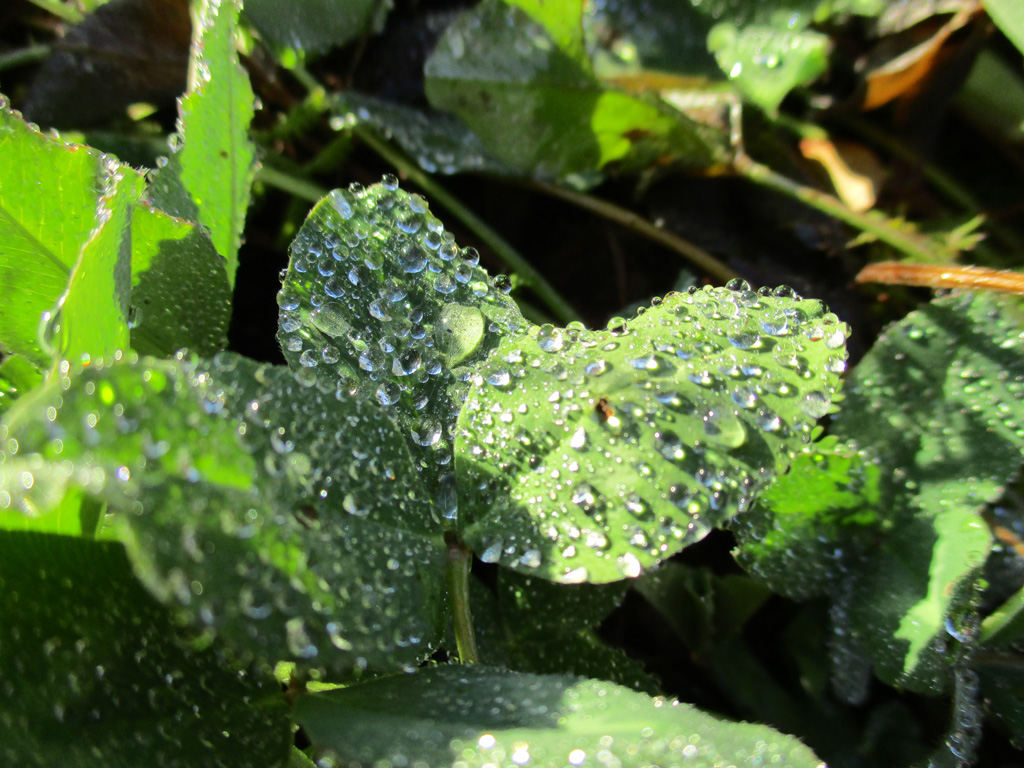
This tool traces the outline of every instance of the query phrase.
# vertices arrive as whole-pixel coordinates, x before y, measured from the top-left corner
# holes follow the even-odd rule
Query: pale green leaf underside
[[[463,536],[483,559],[560,582],[605,582],[633,576],[697,540],[751,503],[808,439],[816,420],[827,413],[845,361],[846,328],[817,301],[750,291],[745,285],[672,295],[632,321],[603,332],[545,327],[503,342],[476,377],[459,417],[456,456]]]
[[[540,768],[591,768],[612,763],[626,768],[683,763],[694,768],[736,764],[785,765],[794,768],[818,768],[822,764],[805,745],[766,726],[721,721],[682,703],[653,698],[610,683],[567,676],[541,676],[478,666],[448,666],[421,670],[411,675],[392,677],[327,693],[306,695],[296,703],[295,716],[319,750],[334,755],[341,765],[399,764],[438,768],[443,766],[528,765]]]
[[[180,636],[171,615],[140,587],[119,543],[99,543],[72,537],[2,531],[0,535],[0,598],[3,616],[0,631],[0,759],[5,766],[73,765],[77,768],[182,768],[199,765],[217,768],[271,768],[284,765],[291,740],[286,704],[271,674],[256,668],[240,670],[224,662],[220,649],[192,650]]]
[[[0,478],[8,509],[0,512],[0,527],[24,528],[29,522],[51,530],[66,488],[79,488],[112,505],[102,534],[125,540],[136,571],[150,590],[203,630],[215,632],[244,658],[287,659],[342,674],[394,669],[423,660],[439,638],[443,614],[442,567],[445,551],[431,507],[396,425],[377,407],[354,398],[338,400],[298,384],[289,371],[222,354],[211,364],[146,360],[83,371],[58,397],[53,386],[17,407],[5,429],[11,439]],[[81,520],[71,511],[62,524],[74,533]]]
[[[225,258],[229,284],[234,284],[243,227],[256,168],[255,148],[247,133],[254,111],[254,95],[246,73],[239,64],[235,41],[240,0],[202,0],[196,13],[190,65],[189,88],[180,103],[180,147],[152,181],[149,194],[154,204],[175,216],[197,222],[207,227],[217,252]]]
[[[390,410],[407,429],[407,440],[431,487],[439,474],[450,473],[452,429],[469,367],[482,361],[503,337],[517,332],[525,323],[515,303],[491,281],[473,248],[461,249],[419,196],[406,193],[391,183],[334,191],[314,208],[291,246],[291,260],[278,301],[280,307],[279,338],[284,354],[300,381],[343,392],[352,390]]]

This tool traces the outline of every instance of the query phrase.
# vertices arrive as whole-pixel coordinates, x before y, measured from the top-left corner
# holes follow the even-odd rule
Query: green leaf
[[[757,763],[819,768],[822,762],[793,737],[783,735],[766,726],[721,721],[682,703],[649,697],[609,683],[566,676],[537,676],[474,665],[428,668],[409,675],[388,678],[335,691],[304,696],[296,703],[295,716],[316,746],[344,764],[416,764],[431,768],[440,766],[526,764],[543,767],[620,765],[624,768],[666,764],[684,759],[687,765],[700,768],[750,761]]]
[[[827,70],[829,42],[825,35],[808,29],[794,29],[788,26],[775,27],[752,25],[741,28],[730,22],[722,22],[714,26],[708,36],[708,48],[715,56],[720,67],[748,99],[773,114],[792,88],[812,82]]]
[[[1024,54],[1024,13],[1019,4],[1013,0],[984,0],[985,8],[991,18],[1022,54]]]
[[[86,364],[98,358],[110,359],[129,347],[128,319],[132,272],[132,245],[131,226],[132,208],[144,193],[145,181],[139,173],[127,167],[122,167],[108,179],[108,185],[99,201],[98,224],[83,247],[78,262],[71,274],[67,289],[57,303],[55,320],[49,332],[55,335],[59,332],[59,357],[65,360],[80,361]]]
[[[353,676],[415,664],[429,654],[440,636],[443,616],[442,569],[446,548],[397,426],[376,406],[348,396],[337,400],[298,384],[289,371],[222,354],[210,364],[148,360],[85,370],[66,387],[53,385],[17,408],[4,428],[7,448],[0,490],[9,496],[0,526],[13,527],[30,515],[43,525],[67,486],[81,488],[112,506],[102,534],[124,540],[138,575],[149,589],[201,630],[215,633],[243,658],[292,659],[307,667]]]
[[[616,318],[605,331],[543,327],[504,341],[489,357],[459,415],[456,458],[461,503],[460,528],[466,541],[485,560],[560,582],[608,582],[632,576],[677,552],[750,505],[763,488],[788,467],[791,454],[808,441],[816,420],[827,413],[845,361],[846,328],[817,301],[796,298],[789,289],[756,294],[739,280],[733,287],[673,294],[628,323]]]
[[[373,0],[349,0],[340,4],[333,0],[296,0],[283,4],[275,0],[245,0],[244,14],[266,40],[280,47],[290,48],[302,53],[317,54],[334,47],[340,47],[368,34],[373,30],[381,26],[392,3]]]
[[[847,533],[835,538],[838,557],[814,564],[825,553],[810,541],[817,523],[783,533],[777,548],[789,548],[813,564],[792,572],[788,593],[802,589],[795,582],[808,578],[820,580],[821,569],[850,569],[843,578],[843,609],[834,615],[841,633],[859,638],[858,645],[870,656],[883,680],[914,690],[938,692],[949,679],[943,651],[949,640],[947,625],[955,628],[961,614],[971,604],[992,537],[978,513],[983,505],[998,498],[1008,481],[1018,473],[1024,441],[1024,389],[1019,382],[1024,376],[1019,305],[1012,299],[972,294],[940,298],[914,312],[884,333],[850,378],[843,409],[833,422],[833,432],[875,455],[880,480],[876,523],[858,513],[849,522],[831,515]],[[850,510],[871,502],[868,496],[861,503],[854,498]],[[849,535],[860,526],[863,535]]]
[[[390,137],[428,173],[452,174],[467,171],[488,172],[506,176],[517,175],[516,171],[493,157],[484,146],[479,137],[471,131],[457,118],[450,114],[420,109],[354,92],[348,91],[336,96],[332,109],[343,127],[354,119],[356,123],[370,126],[378,133]]]
[[[0,415],[10,408],[17,399],[40,384],[42,380],[42,373],[28,359],[20,355],[11,355],[4,358],[0,364]]]
[[[960,614],[975,599],[975,586],[992,542],[986,523],[971,509],[951,507],[931,512],[920,512],[912,518],[900,520],[883,542],[858,563],[851,587],[849,614],[839,629],[854,632],[859,638],[859,646],[872,660],[876,674],[885,682],[920,692],[939,692],[946,686],[950,672],[947,648]]]
[[[692,122],[657,99],[648,99],[613,90],[599,82],[569,31],[570,23],[555,11],[537,12],[541,4],[527,3],[536,12],[536,20],[527,11],[498,0],[489,0],[463,14],[448,28],[425,66],[427,96],[434,107],[453,112],[463,119],[496,158],[523,173],[549,178],[599,170],[612,164],[621,169],[640,168],[667,157],[692,166],[705,167],[726,158],[727,137],[720,132]]]
[[[602,679],[644,692],[655,693],[660,688],[640,664],[627,656],[623,651],[604,642],[596,632],[599,625],[624,599],[628,586],[626,582],[603,585],[561,585],[503,570],[498,573],[497,599],[487,590],[477,595],[473,608],[478,643],[484,663],[499,663],[514,670],[542,674],[569,674]]]
[[[389,409],[407,429],[407,440],[429,487],[436,488],[439,474],[450,473],[452,434],[456,412],[472,366],[481,363],[500,340],[526,324],[516,306],[478,264],[479,254],[472,248],[460,249],[419,196],[402,192],[392,179],[382,184],[333,192],[313,209],[291,246],[291,260],[278,301],[280,308],[279,339],[286,358],[301,381],[341,392],[352,390]]]
[[[65,290],[85,244],[109,210],[100,206],[98,191],[105,187],[116,167],[107,156],[84,147],[68,145],[29,126],[0,99],[0,164],[5,170],[0,181],[0,288],[4,298],[0,305],[0,343],[4,352],[20,354],[37,366],[44,367],[50,363],[50,352],[40,347],[41,319],[44,313],[52,311]]]
[[[201,355],[211,355],[224,348],[231,311],[231,292],[223,258],[217,254],[207,232],[196,224],[172,217],[151,206],[143,204],[135,208],[132,217],[132,284],[130,320],[132,347],[141,354],[169,357],[184,346]]]
[[[200,0],[195,17],[188,90],[180,102],[180,132],[174,141],[178,146],[168,162],[152,180],[149,192],[150,199],[156,206],[177,217],[197,222],[208,228],[215,248],[225,259],[229,283],[233,287],[238,263],[238,252],[256,166],[254,146],[246,134],[254,112],[254,96],[246,74],[239,64],[235,41],[240,0]]]
[[[267,768],[285,765],[291,740],[286,703],[269,671],[257,668],[239,670],[226,665],[218,649],[195,650],[180,636],[171,615],[136,582],[121,545],[44,534],[0,532],[0,601],[4,618],[0,628],[0,763],[11,766],[73,765],[77,768],[209,766]]]
[[[775,592],[800,600],[835,591],[849,576],[839,563],[850,550],[862,551],[873,539],[877,531],[888,529],[893,522],[883,514],[888,505],[882,498],[881,467],[863,452],[831,436],[811,446],[796,456],[788,473],[777,480],[747,514],[737,518],[731,526],[739,545],[737,556],[740,564]]]

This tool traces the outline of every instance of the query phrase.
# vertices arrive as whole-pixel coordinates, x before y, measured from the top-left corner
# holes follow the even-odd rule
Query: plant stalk
[[[797,200],[821,212],[838,219],[854,228],[869,234],[915,260],[927,263],[950,263],[956,258],[956,252],[942,248],[920,235],[899,230],[890,219],[871,211],[860,213],[852,210],[836,197],[791,180],[744,154],[739,154],[734,161],[733,168],[737,173],[762,186]]]
[[[445,570],[458,653],[461,661],[466,664],[479,662],[479,656],[477,651],[470,607],[469,590],[469,576],[472,559],[472,552],[453,534],[447,534],[446,539],[448,554]]]
[[[383,158],[395,167],[402,176],[411,180],[426,192],[430,199],[446,208],[489,247],[507,267],[516,272],[522,285],[531,289],[561,322],[566,323],[581,319],[579,315],[564,297],[509,243],[483,220],[442,187],[416,164],[379,137],[370,129],[358,126],[354,129],[357,136]]]

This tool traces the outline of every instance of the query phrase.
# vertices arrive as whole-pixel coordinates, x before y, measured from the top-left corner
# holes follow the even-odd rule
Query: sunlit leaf
[[[830,399],[844,367],[846,328],[817,301],[800,299],[788,291],[753,293],[741,280],[733,287],[674,294],[629,322],[616,318],[604,332],[534,326],[527,335],[507,339],[489,356],[459,414],[456,461],[462,508],[459,523],[465,539],[483,559],[560,582],[605,582],[630,577],[700,539],[713,528],[749,506],[765,486],[788,466],[791,454],[808,440],[816,420],[830,411]]]
[[[1024,53],[1024,15],[1019,4],[1012,0],[984,0],[984,7],[991,18],[1023,55]]]
[[[290,265],[278,301],[280,308],[279,338],[285,356],[300,380],[341,392],[352,390],[390,410],[407,429],[408,442],[429,486],[436,487],[440,475],[450,473],[452,428],[471,367],[482,362],[501,339],[526,325],[517,307],[478,264],[479,256],[473,248],[460,249],[420,196],[405,193],[391,180],[371,187],[335,191],[313,209],[292,245]]]
[[[286,703],[270,672],[258,668],[236,669],[225,663],[218,649],[196,650],[179,634],[172,616],[136,582],[121,545],[44,534],[0,532],[0,604],[5,618],[0,626],[0,761],[9,766],[73,765],[77,768],[178,768],[194,764],[218,768],[274,768],[285,764],[291,738]]]
[[[748,761],[804,768],[820,768],[822,762],[795,738],[778,733],[767,726],[724,722],[682,703],[647,696],[613,684],[567,676],[541,676],[477,666],[439,666],[331,692],[305,695],[296,704],[295,715],[317,748],[347,765],[397,763],[431,766],[527,764],[544,768],[614,764],[629,768],[669,764],[683,759],[692,768],[705,768]]]
[[[89,148],[67,145],[52,136],[45,136],[25,123],[4,102],[0,102],[0,164],[5,170],[0,176],[0,247],[0,342],[5,352],[18,353],[38,366],[47,366],[51,357],[40,345],[41,316],[52,310],[65,290],[84,246],[100,222],[100,192],[117,165],[112,159]]]
[[[253,178],[256,170],[255,149],[247,134],[254,110],[254,96],[246,74],[239,64],[235,41],[240,0],[201,0],[195,18],[188,90],[180,102],[180,133],[174,139],[175,152],[151,182],[149,197],[156,206],[177,217],[197,222],[208,228],[216,250],[225,258],[229,283],[233,286],[238,265],[238,253]]]

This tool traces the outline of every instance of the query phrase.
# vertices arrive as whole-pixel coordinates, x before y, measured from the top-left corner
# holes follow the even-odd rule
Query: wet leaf
[[[42,373],[24,357],[20,355],[9,355],[0,362],[0,416],[20,397],[34,388],[42,381]]]
[[[211,355],[227,346],[227,330],[231,312],[231,292],[223,259],[214,248],[207,231],[194,223],[181,220],[143,203],[136,207],[132,215],[132,278],[131,307],[128,314],[132,348],[140,353],[167,357],[184,347],[199,355]]]
[[[8,510],[0,512],[0,527],[22,527],[28,517],[47,527],[67,487],[79,488],[112,506],[101,535],[125,540],[137,573],[150,590],[200,629],[220,636],[241,658],[292,659],[307,668],[328,668],[342,676],[400,668],[424,659],[440,635],[443,612],[442,567],[445,552],[439,529],[397,427],[381,409],[355,398],[330,398],[297,383],[287,369],[264,366],[224,353],[211,364],[147,360],[85,370],[64,387],[57,383],[20,405],[3,426],[6,450],[0,482]]]
[[[193,38],[188,91],[180,101],[180,133],[171,141],[174,152],[167,163],[151,181],[149,198],[158,207],[174,216],[199,223],[208,228],[216,250],[225,258],[229,283],[233,286],[238,263],[238,250],[256,168],[255,149],[247,134],[254,110],[254,96],[246,74],[239,64],[235,41],[240,0],[203,0],[199,4]]]
[[[382,3],[375,0],[350,0],[340,4],[332,0],[293,0],[285,4],[272,0],[245,0],[244,14],[266,40],[278,46],[307,54],[321,53],[333,47],[340,47],[367,34],[374,28],[381,26],[391,3]]]
[[[0,285],[4,298],[0,305],[0,340],[6,353],[18,353],[41,368],[49,363],[50,355],[40,344],[41,316],[53,309],[65,290],[83,249],[101,220],[100,193],[118,166],[113,159],[89,148],[65,144],[52,136],[45,136],[22,121],[19,115],[0,102],[0,157],[5,170],[0,180]]]
[[[659,686],[640,664],[620,649],[606,644],[596,632],[599,625],[623,600],[629,585],[625,582],[603,585],[561,585],[503,570],[498,574],[497,599],[488,591],[478,596],[474,608],[475,625],[478,629],[478,645],[484,662],[493,664],[499,661],[505,666],[518,671],[542,674],[570,674],[605,680],[648,693],[657,693]],[[495,605],[480,605],[490,599]]]
[[[830,591],[835,601],[833,617],[840,637],[855,637],[883,680],[913,690],[937,692],[948,683],[949,667],[944,654],[963,611],[971,604],[992,537],[977,511],[1000,496],[1007,481],[1018,473],[1024,440],[1023,361],[1020,351],[1020,314],[1013,299],[966,293],[939,299],[914,312],[885,332],[848,381],[843,408],[833,422],[832,433],[870,453],[866,464],[848,448],[810,455],[766,497],[758,513],[736,523],[745,561],[774,588],[796,597]]]
[[[342,127],[353,120],[358,124],[367,125],[397,142],[428,173],[452,174],[467,171],[490,172],[513,177],[516,172],[492,156],[478,137],[457,118],[450,114],[424,110],[353,92],[347,92],[338,96],[334,106],[334,111]]]
[[[534,326],[527,335],[504,340],[476,377],[459,417],[456,456],[463,536],[482,559],[559,582],[606,582],[639,575],[643,569],[672,555],[750,505],[763,488],[788,467],[791,454],[808,440],[817,419],[829,412],[831,398],[845,364],[846,328],[817,301],[799,299],[788,289],[756,294],[740,280],[733,287],[674,294],[629,322],[615,318],[604,332]]]
[[[427,96],[434,107],[456,113],[500,161],[521,172],[544,178],[594,171],[610,166],[622,169],[639,168],[667,158],[690,166],[705,167],[725,158],[727,141],[722,133],[692,122],[656,98],[635,96],[609,88],[597,79],[582,48],[582,20],[565,18],[561,6],[547,14],[535,10],[542,6],[528,3],[534,14],[499,0],[487,0],[479,6],[461,15],[447,30],[425,66]],[[580,28],[578,39],[572,30]]]
[[[517,307],[478,264],[479,256],[473,248],[460,249],[420,196],[399,190],[394,179],[369,187],[334,191],[314,208],[292,244],[290,265],[277,301],[280,307],[279,338],[285,356],[300,380],[343,392],[352,390],[386,408],[406,427],[407,440],[429,486],[436,489],[440,476],[451,472],[452,428],[472,367],[482,362],[503,337],[517,332],[525,323]]]
[[[795,87],[812,82],[827,69],[828,39],[825,35],[799,26],[795,28],[787,23],[779,26],[764,26],[755,24],[739,27],[730,22],[720,22],[709,32],[708,47],[715,56],[720,67],[749,100],[769,112],[775,112],[787,94]]]
[[[44,332],[52,335],[58,358],[86,363],[99,358],[111,358],[129,347],[129,329],[128,324],[132,269],[131,215],[133,207],[144,192],[144,179],[138,172],[121,165],[107,180],[97,208],[97,225],[82,248],[78,261],[70,276],[67,289],[56,304],[54,323]]]
[[[736,519],[731,527],[739,541],[738,560],[749,571],[774,591],[794,599],[805,599],[838,589],[837,580],[850,578],[842,564],[848,549],[860,550],[873,539],[877,530],[892,525],[883,512],[881,466],[860,450],[840,442],[833,436],[810,447],[794,459],[789,472],[777,480],[747,514]]]
[[[294,714],[317,748],[335,756],[340,765],[352,766],[387,762],[431,766],[528,764],[542,767],[595,766],[613,762],[625,768],[664,764],[682,759],[695,768],[751,761],[820,768],[821,762],[804,745],[765,726],[721,721],[682,703],[647,696],[613,684],[567,676],[540,676],[478,666],[450,666],[419,670],[416,674],[394,677],[327,693],[306,695],[297,702]]]
[[[80,768],[137,767],[175,768],[193,765],[268,768],[285,765],[291,738],[286,703],[270,673],[259,668],[239,669],[226,665],[218,648],[196,650],[180,635],[171,615],[137,584],[121,544],[92,542],[70,537],[0,531],[0,601],[5,619],[0,627],[0,761],[9,766],[73,765]]]

